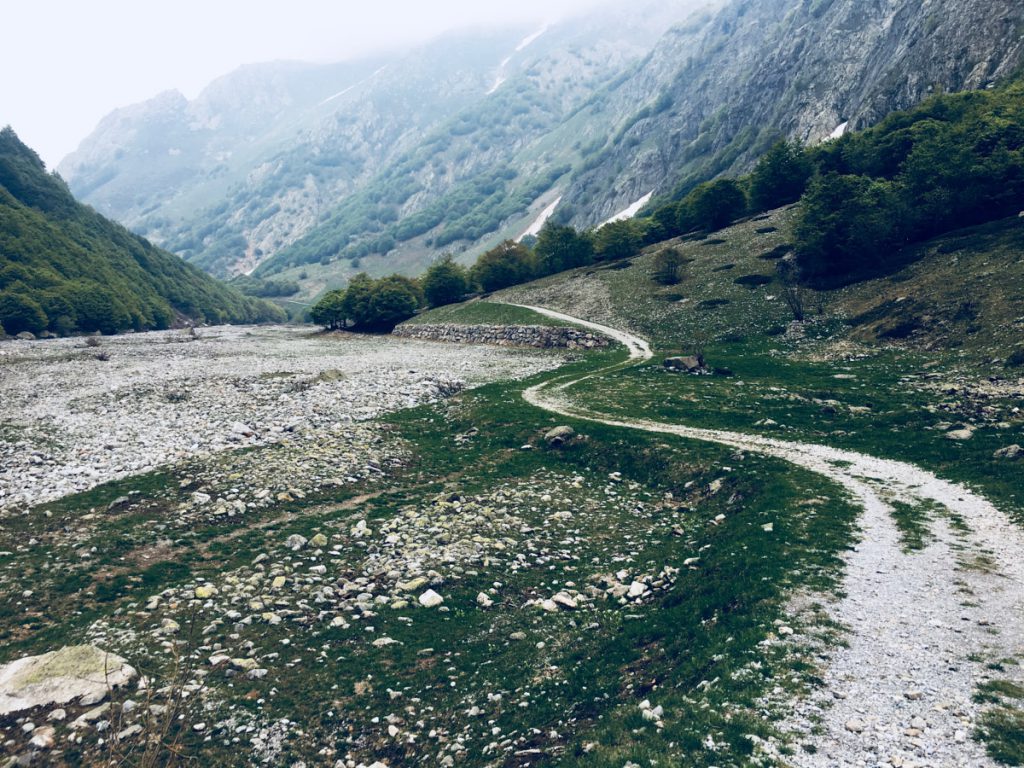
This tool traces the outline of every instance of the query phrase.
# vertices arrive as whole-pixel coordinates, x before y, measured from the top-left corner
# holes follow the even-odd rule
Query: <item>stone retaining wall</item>
[[[515,346],[540,348],[596,349],[609,346],[610,342],[608,338],[576,328],[568,327],[505,325],[405,324],[395,328],[392,334],[404,338],[450,342],[466,344],[486,344],[500,346]]]

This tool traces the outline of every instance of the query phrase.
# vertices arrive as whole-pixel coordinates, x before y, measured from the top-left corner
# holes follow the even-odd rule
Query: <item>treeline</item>
[[[42,160],[7,127],[0,131],[0,326],[8,335],[23,332],[65,334],[99,331],[106,334],[129,330],[163,329],[185,318],[198,323],[247,323],[284,320],[284,313],[271,304],[241,294],[77,202],[59,176],[47,173]]]

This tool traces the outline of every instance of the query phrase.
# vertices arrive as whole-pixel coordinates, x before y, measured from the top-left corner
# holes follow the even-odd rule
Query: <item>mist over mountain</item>
[[[1010,0],[867,0],[736,0],[722,5],[679,1],[593,14],[552,26],[454,33],[409,53],[330,65],[275,63],[244,67],[212,84],[192,102],[173,92],[111,114],[59,168],[75,193],[102,211],[218,276],[250,274],[296,279],[307,296],[342,284],[357,271],[418,273],[441,252],[455,252],[464,262],[502,240],[534,231],[546,215],[584,228],[641,208],[647,200],[681,195],[701,180],[747,170],[779,136],[815,143],[841,131],[871,125],[893,110],[910,107],[934,91],[986,88],[1012,73],[1021,64],[1024,9]]]

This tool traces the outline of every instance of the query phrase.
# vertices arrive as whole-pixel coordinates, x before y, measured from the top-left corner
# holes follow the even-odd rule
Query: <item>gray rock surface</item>
[[[80,700],[102,701],[110,690],[126,684],[136,676],[136,672],[123,658],[90,645],[65,647],[39,656],[25,657],[0,667],[0,715],[7,715],[39,707],[64,704]]]

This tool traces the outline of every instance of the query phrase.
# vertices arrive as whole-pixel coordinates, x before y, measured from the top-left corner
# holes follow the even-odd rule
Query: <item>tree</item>
[[[812,163],[800,144],[783,140],[778,142],[761,158],[750,177],[750,205],[752,211],[765,211],[795,202],[803,195],[813,171]]]
[[[689,216],[693,225],[707,232],[712,232],[724,228],[747,212],[747,201],[743,190],[734,179],[720,179],[697,186],[684,201],[685,214]]]
[[[344,310],[345,290],[334,290],[325,294],[310,310],[310,318],[315,324],[323,326],[329,330],[343,329],[347,323]]]
[[[653,266],[653,280],[662,285],[676,285],[682,281],[682,269],[686,263],[684,258],[676,248],[664,248],[655,254]]]
[[[795,242],[798,268],[809,280],[844,281],[852,277],[865,275],[878,268],[890,251],[900,246],[903,240],[903,223],[902,206],[897,187],[893,182],[881,181],[859,176],[843,176],[835,173],[813,179],[803,199],[802,209],[795,228]]]
[[[437,307],[454,303],[462,300],[468,292],[469,284],[467,272],[464,267],[456,263],[451,255],[446,254],[432,264],[425,274],[422,280],[423,291],[427,304],[431,307]]]
[[[373,287],[369,305],[370,314],[365,324],[367,328],[375,330],[390,330],[400,323],[410,318],[415,314],[421,303],[418,286],[410,279],[399,275],[392,275],[377,282]]]
[[[470,272],[471,279],[486,293],[530,281],[536,274],[536,261],[534,255],[524,246],[510,240],[504,242],[495,248],[481,255],[477,260]]]
[[[39,303],[48,319],[48,328],[55,333],[62,335],[69,335],[75,330],[77,319],[75,310],[70,301],[62,294],[55,290],[50,290],[39,293]]]
[[[640,250],[642,243],[642,235],[638,223],[633,220],[624,220],[607,224],[598,229],[594,236],[594,251],[598,260],[605,261],[616,260],[635,256]]]
[[[374,288],[374,281],[366,272],[355,275],[351,280],[341,302],[341,311],[345,318],[357,326],[367,325],[371,315],[370,304]]]
[[[0,323],[8,334],[15,335],[22,332],[39,333],[47,328],[48,318],[38,303],[27,297],[11,293],[0,294]]]
[[[593,261],[594,246],[589,237],[579,233],[573,227],[559,225],[549,220],[540,231],[534,250],[538,263],[538,269],[541,274],[552,274],[587,265]]]

